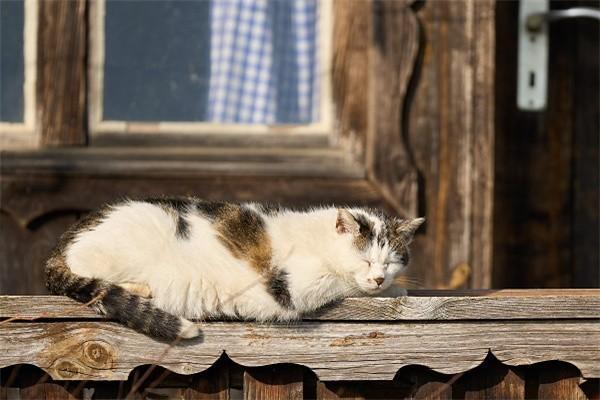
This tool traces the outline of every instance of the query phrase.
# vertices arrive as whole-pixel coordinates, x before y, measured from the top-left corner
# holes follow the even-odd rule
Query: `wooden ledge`
[[[423,365],[443,373],[460,373],[478,366],[491,351],[500,361],[508,365],[523,365],[552,360],[569,362],[578,368],[584,378],[600,378],[600,290],[595,290],[469,292],[450,297],[449,293],[413,292],[410,296],[394,299],[372,298],[354,298],[346,300],[302,321],[290,324],[262,324],[232,321],[201,322],[203,336],[200,340],[172,345],[158,342],[98,316],[92,311],[66,298],[53,296],[0,296],[0,303],[0,342],[0,367],[26,363],[40,367],[56,379],[91,380],[125,380],[134,367],[144,364],[157,364],[177,373],[190,374],[206,370],[224,353],[243,366],[260,366],[279,363],[293,363],[308,366],[321,380],[391,380],[401,367],[414,364]],[[6,320],[19,316],[19,320]]]
[[[419,290],[409,291],[407,297],[389,298],[349,298],[325,308],[312,315],[306,316],[303,320],[340,321],[397,321],[485,320],[554,319],[588,319],[600,318],[600,289],[512,289],[508,290],[466,290],[462,291],[440,290]],[[0,320],[6,318],[21,318],[88,319],[105,320],[89,308],[66,297],[58,296],[0,296]]]

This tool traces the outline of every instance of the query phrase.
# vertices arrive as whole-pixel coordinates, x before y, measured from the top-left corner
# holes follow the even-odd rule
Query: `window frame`
[[[318,0],[319,11],[318,26],[319,35],[318,42],[320,69],[320,89],[319,107],[320,121],[308,124],[246,124],[188,121],[175,122],[167,121],[150,122],[102,120],[103,104],[104,52],[104,21],[106,0],[95,0],[90,3],[89,18],[89,52],[88,75],[89,83],[88,102],[89,138],[92,144],[116,142],[136,142],[141,140],[145,143],[164,142],[158,136],[176,135],[177,142],[198,140],[206,142],[214,141],[215,136],[224,137],[233,144],[240,142],[240,135],[262,139],[273,137],[272,142],[282,142],[277,136],[292,137],[291,142],[302,141],[302,137],[309,136],[331,137],[334,133],[334,102],[332,90],[333,18],[333,0]]]
[[[0,121],[0,148],[8,148],[28,146],[35,146],[39,140],[39,135],[36,129],[36,94],[37,72],[37,47],[38,25],[38,0],[24,0],[23,46],[24,66],[23,107],[23,122],[6,122]]]

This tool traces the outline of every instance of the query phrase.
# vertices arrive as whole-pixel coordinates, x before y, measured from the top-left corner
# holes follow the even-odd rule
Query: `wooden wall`
[[[62,231],[85,212],[115,198],[191,194],[211,199],[279,201],[286,205],[337,203],[379,207],[403,216],[427,216],[427,221],[416,237],[409,282],[412,287],[447,288],[490,287],[492,270],[493,108],[494,0],[467,0],[444,2],[342,0],[334,3],[333,86],[338,123],[335,146],[307,143],[282,151],[257,144],[244,155],[239,147],[230,152],[222,143],[209,143],[220,148],[217,163],[214,154],[200,155],[204,150],[190,143],[181,151],[167,151],[168,137],[160,145],[139,150],[140,141],[124,144],[127,140],[87,147],[72,147],[87,143],[89,136],[82,118],[86,117],[85,77],[81,54],[87,36],[84,3],[64,0],[40,8],[41,43],[60,40],[61,35],[70,36],[68,48],[59,48],[53,58],[40,49],[38,71],[42,139],[42,148],[2,152],[0,204],[0,264],[0,293],[44,293],[41,274],[43,261]],[[78,84],[69,88],[61,86],[72,70],[77,72]],[[58,115],[51,110],[67,99],[71,100]],[[176,138],[170,145],[183,146]]]

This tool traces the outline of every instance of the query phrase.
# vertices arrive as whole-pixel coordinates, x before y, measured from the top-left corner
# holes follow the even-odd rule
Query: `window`
[[[35,142],[34,129],[35,103],[36,51],[37,21],[37,0],[9,0],[0,2],[0,144],[7,147]]]
[[[221,1],[177,1],[159,0],[151,2],[97,0],[91,4],[90,95],[90,130],[93,138],[108,134],[224,134],[228,133],[259,134],[272,133],[329,134],[332,126],[332,105],[330,83],[331,35],[332,28],[331,3],[327,0],[302,0],[291,2],[275,0],[252,1],[231,0]]]

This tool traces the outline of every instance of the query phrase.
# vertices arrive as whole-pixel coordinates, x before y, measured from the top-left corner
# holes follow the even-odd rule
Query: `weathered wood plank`
[[[244,373],[243,387],[245,400],[290,400],[303,399],[303,371],[300,366],[284,365],[273,366],[246,370]]]
[[[414,364],[427,366],[441,373],[458,373],[474,368],[483,361],[491,350],[500,362],[510,365],[522,365],[551,360],[559,360],[573,364],[585,378],[600,377],[600,321],[561,320],[556,321],[513,321],[505,322],[483,321],[411,323],[346,323],[304,322],[296,324],[265,324],[226,322],[208,322],[201,325],[204,338],[195,342],[172,346],[158,342],[113,322],[0,323],[0,367],[26,363],[37,365],[56,379],[125,380],[134,367],[144,364],[157,364],[177,373],[188,374],[202,371],[211,366],[224,352],[236,363],[247,366],[260,366],[282,363],[294,363],[304,365],[313,370],[320,380],[391,380],[400,367]]]
[[[477,296],[475,291],[472,296],[448,296],[448,292],[442,291],[442,296],[432,296],[436,291],[425,292],[432,297],[413,296],[421,292],[409,292],[409,296],[394,298],[349,298],[325,308],[311,315],[306,316],[305,320],[342,321],[377,321],[472,320],[577,319],[600,319],[600,289],[580,291],[565,290],[563,295],[560,291],[549,291],[547,296],[542,294],[546,291],[525,291],[514,294],[509,293],[504,298],[498,294],[487,296]],[[11,318],[29,319],[34,318],[74,319],[80,318],[105,319],[89,308],[66,297],[58,296],[0,296],[0,319]]]
[[[57,172],[79,175],[94,174],[114,176],[126,174],[142,173],[148,176],[170,174],[215,176],[296,176],[345,179],[350,178],[360,179],[365,177],[364,168],[349,157],[347,153],[339,149],[327,147],[306,149],[307,148],[259,147],[197,147],[161,149],[153,148],[127,148],[119,147],[109,148],[90,148],[47,149],[42,151],[2,151],[2,172],[38,173],[50,170]]]
[[[404,217],[417,216],[418,200],[417,172],[406,139],[406,106],[409,83],[414,71],[420,40],[418,21],[411,6],[413,0],[386,0],[372,3],[372,16],[373,20],[370,32],[370,37],[372,44],[369,55],[369,96],[368,127],[366,145],[366,167],[369,178],[379,189],[383,198],[394,207],[396,212]]]
[[[494,20],[496,0],[475,0],[467,8],[472,14],[468,20],[467,30],[471,29],[470,38],[472,71],[469,71],[472,80],[469,86],[470,94],[465,89],[466,100],[471,102],[470,128],[471,156],[462,168],[466,171],[470,181],[465,188],[470,198],[465,202],[470,211],[467,245],[470,245],[469,263],[473,266],[470,287],[481,288],[488,288],[492,286],[493,244],[493,215],[494,153],[495,129],[494,125],[495,111],[494,103],[495,85],[495,34],[496,28]]]
[[[497,2],[487,0],[419,1],[416,13],[421,28],[422,50],[417,64],[418,76],[412,95],[407,142],[410,143],[416,169],[419,173],[419,199],[420,214],[427,216],[427,223],[413,245],[413,258],[426,266],[416,264],[410,270],[411,275],[419,279],[425,287],[441,288],[447,286],[456,267],[465,264],[471,267],[472,275],[462,286],[480,288],[490,286],[492,239],[492,206],[494,154],[494,112],[495,26],[494,10]]]
[[[369,61],[369,32],[372,21],[371,14],[371,1],[359,0],[335,0],[333,4],[333,31],[332,88],[341,142],[350,151],[360,160],[364,159],[368,114],[367,94],[369,89],[368,69]]]

